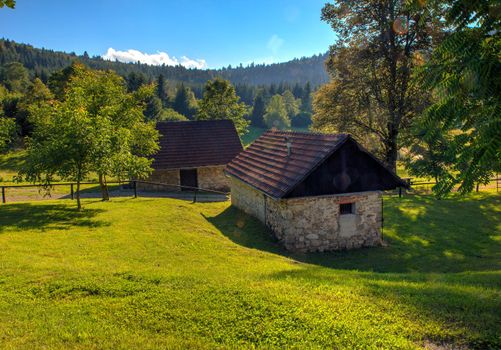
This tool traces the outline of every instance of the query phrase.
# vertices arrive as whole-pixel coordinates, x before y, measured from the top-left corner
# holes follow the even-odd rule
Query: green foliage
[[[0,152],[6,151],[11,144],[15,138],[17,129],[15,121],[11,118],[8,118],[0,116]]]
[[[177,88],[176,94],[173,103],[172,108],[179,113],[186,116],[190,119],[193,119],[197,111],[198,106],[197,101],[193,92],[188,86],[187,88],[184,84],[180,84]]]
[[[136,71],[133,71],[128,74],[126,78],[127,86],[128,91],[131,92],[137,91],[142,85],[147,84],[147,79],[144,74],[135,72]]]
[[[270,128],[274,127],[280,129],[286,129],[290,128],[290,120],[288,116],[286,106],[284,100],[282,96],[277,94],[277,95],[272,96],[266,108],[266,112],[264,116],[264,121],[266,125]]]
[[[0,205],[0,263],[2,267],[0,295],[0,349],[52,348],[125,349],[236,349],[416,349],[431,348],[484,350],[500,348],[501,320],[500,308],[501,258],[499,196],[483,194],[437,201],[429,196],[412,196],[401,198],[385,198],[385,247],[319,254],[289,254],[273,241],[265,225],[224,203],[197,203],[161,198],[117,199],[107,204],[91,199],[85,200],[86,209],[77,213],[69,200]]]
[[[390,168],[395,169],[398,151],[401,147],[401,138],[406,136],[412,121],[426,103],[428,98],[428,93],[411,84],[411,75],[422,59],[441,39],[445,27],[439,16],[443,16],[444,5],[430,1],[338,0],[325,5],[322,11],[322,19],[328,23],[336,34],[338,39],[335,45],[331,46],[327,67],[332,81],[324,88],[318,90],[314,103],[315,114],[313,124],[314,128],[352,133],[359,141],[369,135],[371,143],[376,146],[379,155]]]
[[[292,127],[296,127],[305,128],[309,127],[312,123],[312,114],[309,112],[305,111],[301,111],[291,119],[291,123]]]
[[[144,114],[147,120],[154,121],[159,120],[160,116],[162,113],[163,108],[161,99],[156,96],[152,94],[151,94],[147,100],[146,105],[146,107],[144,111]]]
[[[64,100],[42,103],[32,108],[30,120],[34,127],[33,135],[27,139],[27,155],[26,166],[20,173],[29,181],[50,185],[56,176],[63,180],[75,181],[81,183],[91,171],[98,174],[103,190],[103,199],[107,199],[106,175],[127,178],[147,176],[151,171],[151,159],[146,158],[158,149],[158,133],[152,123],[145,123],[142,111],[144,107],[143,102],[152,91],[152,87],[146,87],[133,94],[127,92],[124,80],[113,72],[95,71],[84,69],[77,69],[64,90]],[[80,201],[77,195],[79,209]]]
[[[23,136],[29,135],[32,130],[32,126],[29,121],[30,109],[34,108],[39,107],[44,103],[53,99],[54,99],[54,96],[49,89],[39,78],[35,78],[33,82],[27,90],[27,91],[19,101],[17,105],[16,118],[16,122],[20,128],[20,134]]]
[[[229,119],[233,122],[238,133],[241,135],[246,134],[249,123],[244,117],[247,112],[247,106],[241,102],[239,98],[236,94],[235,89],[229,81],[219,78],[215,78],[214,80],[208,81],[205,87],[203,98],[200,102],[198,111],[196,116],[197,120],[214,120]]]
[[[0,8],[6,7],[5,6],[10,8],[13,9],[15,8],[16,0],[0,0]]]
[[[188,121],[189,119],[185,116],[175,111],[175,110],[171,108],[167,108],[162,110],[159,116],[158,121]]]
[[[296,100],[294,96],[290,90],[286,90],[282,95],[283,100],[287,114],[289,118],[290,119],[294,118],[299,112],[299,108],[301,104],[301,100]]]
[[[30,84],[28,71],[21,63],[17,62],[11,62],[6,64],[1,68],[0,73],[0,81],[12,92],[19,92],[24,93]]]
[[[250,119],[251,119],[251,125],[255,127],[263,127],[265,126],[263,118],[266,111],[266,102],[264,92],[263,90],[259,90],[254,98],[253,103],[252,111]]]
[[[64,68],[53,73],[50,77],[48,81],[48,86],[55,97],[59,100],[63,100],[65,96],[65,90],[72,77],[84,71],[88,70],[88,67],[81,63],[77,61],[73,61],[70,65]]]
[[[461,192],[471,192],[476,183],[484,183],[490,177],[501,170],[501,79],[501,64],[498,56],[501,51],[501,21],[499,15],[499,4],[494,1],[458,1],[451,2],[451,9],[447,17],[448,22],[453,28],[453,32],[434,52],[430,59],[418,74],[422,88],[433,91],[433,104],[428,108],[419,122],[426,131],[423,136],[424,142],[433,143],[436,139],[447,137],[448,141],[442,152],[453,156],[450,161],[438,165],[438,184],[434,189],[439,196],[445,195],[458,185]]]

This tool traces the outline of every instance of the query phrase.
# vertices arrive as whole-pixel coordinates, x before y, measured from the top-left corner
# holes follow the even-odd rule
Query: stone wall
[[[230,180],[224,173],[224,166],[215,166],[213,167],[205,167],[197,168],[198,186],[200,188],[222,191],[230,191]],[[180,173],[179,169],[174,169],[172,170],[155,170],[146,181],[176,185],[180,185]],[[146,191],[178,191],[181,189],[176,186],[169,187],[165,186],[149,184],[144,184],[138,183],[138,189]]]
[[[171,170],[155,170],[149,177],[146,181],[162,183],[167,184],[180,185],[180,177],[178,168]],[[138,189],[146,191],[178,191],[180,190],[177,186],[169,187],[158,185],[138,183]]]
[[[231,196],[232,204],[249,214],[255,216],[272,230],[277,239],[281,241],[288,250],[300,252],[325,251],[377,246],[381,244],[382,205],[380,192],[367,192],[276,200],[266,197],[260,192],[238,180],[232,178],[232,187]],[[340,215],[338,206],[342,203],[354,203],[354,214]]]
[[[241,181],[232,177],[231,178],[231,201],[232,205],[240,209],[248,214],[258,218],[261,222],[265,223],[265,196],[260,192],[247,185]]]
[[[202,167],[197,169],[198,181],[198,187],[206,189],[209,189],[221,191],[225,191],[226,192],[230,190],[230,179],[225,175],[224,170],[225,166],[214,166],[212,167]]]

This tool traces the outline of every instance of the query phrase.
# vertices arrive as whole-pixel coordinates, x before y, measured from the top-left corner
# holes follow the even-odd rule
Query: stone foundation
[[[197,168],[198,186],[199,188],[208,189],[226,192],[230,190],[230,180],[224,173],[224,166],[214,166],[212,167],[203,167]],[[180,185],[180,169],[172,169],[170,170],[155,170],[146,181],[162,183],[165,184]],[[180,191],[180,188],[176,186],[167,186],[138,183],[138,190],[149,191]]]
[[[232,177],[232,187],[231,196],[232,204],[249,214],[255,216],[272,230],[277,239],[281,241],[288,250],[300,252],[326,251],[358,248],[363,247],[377,246],[381,244],[382,205],[380,192],[368,192],[275,200],[264,195],[246,184]],[[354,212],[350,214],[340,215],[339,207],[340,203],[354,203]]]

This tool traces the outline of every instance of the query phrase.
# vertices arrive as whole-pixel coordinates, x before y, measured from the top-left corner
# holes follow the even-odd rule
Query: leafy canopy
[[[66,87],[63,101],[52,100],[33,107],[30,117],[34,127],[33,135],[27,139],[27,159],[26,166],[21,173],[30,181],[50,185],[56,177],[80,183],[92,171],[102,176],[111,175],[124,178],[141,177],[147,176],[152,170],[150,166],[152,161],[149,156],[158,150],[158,133],[153,124],[144,121],[143,111],[145,95],[151,94],[151,89],[140,89],[134,93],[128,93],[124,80],[112,71],[93,71],[76,64],[74,73]],[[79,208],[81,202],[77,196]]]
[[[479,1],[456,0],[451,2],[451,7],[446,18],[453,31],[434,52],[430,59],[417,74],[424,89],[433,91],[433,102],[418,122],[423,132],[422,139],[431,148],[443,147],[442,153],[450,155],[449,161],[435,164],[434,172],[439,173],[437,186],[433,189],[440,195],[444,195],[458,185],[461,192],[470,192],[476,183],[484,183],[496,172],[501,171],[501,63],[500,59],[501,45],[501,6],[498,1],[487,0]],[[422,160],[418,158],[410,167],[415,170]],[[449,141],[446,143],[436,142],[445,138]]]
[[[266,108],[266,112],[264,116],[264,121],[266,125],[270,128],[286,129],[290,128],[291,123],[287,112],[286,105],[282,96],[277,94],[272,96]]]
[[[203,99],[199,102],[199,109],[196,116],[197,120],[214,120],[227,119],[232,120],[239,135],[246,134],[249,123],[244,117],[247,112],[248,108],[240,99],[236,94],[235,89],[229,81],[219,78],[215,78],[215,79],[208,81],[204,89]]]
[[[412,71],[421,63],[420,57],[426,55],[440,39],[443,31],[443,25],[436,14],[441,14],[442,6],[430,2],[416,1],[363,0],[338,0],[325,5],[322,11],[322,19],[330,24],[338,39],[335,45],[331,46],[327,67],[331,80],[328,86],[319,90],[315,99],[313,124],[314,128],[353,133],[358,140],[369,137],[388,166],[395,169],[398,151],[401,147],[400,138],[406,134],[413,118],[418,114],[421,107],[426,101],[427,95],[410,84]]]

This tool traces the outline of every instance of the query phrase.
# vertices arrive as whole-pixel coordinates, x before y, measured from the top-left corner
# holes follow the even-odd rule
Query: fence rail
[[[193,192],[193,202],[197,202],[197,197],[202,193],[215,194],[227,196],[229,193],[227,192],[182,185],[138,180],[130,180],[126,181],[116,181],[106,182],[107,185],[128,185],[133,192],[133,197],[138,198],[138,184],[142,184],[158,186],[162,186],[168,188],[176,188],[182,191],[188,191]],[[40,190],[47,187],[51,189],[56,187],[69,186],[70,188],[69,194],[71,199],[74,200],[76,194],[75,187],[78,184],[75,182],[66,182],[62,183],[55,183],[48,186],[36,184],[23,184],[1,185],[1,190],[2,202],[3,204],[7,203],[6,189],[33,188],[37,188]],[[94,185],[99,186],[100,182],[81,182],[80,185]]]
[[[133,192],[134,199],[138,197],[138,184],[143,184],[157,186],[162,186],[168,188],[176,188],[182,191],[185,190],[193,192],[193,202],[197,202],[197,197],[202,193],[223,195],[226,196],[230,193],[227,192],[175,184],[169,184],[157,182],[138,180],[129,180],[127,181],[115,181],[107,182],[107,185],[117,185],[121,186],[125,185],[129,185],[129,187]],[[2,203],[7,203],[7,189],[32,188],[37,188],[41,189],[47,186],[42,185],[29,184],[14,184],[10,185],[0,185],[1,191]],[[76,194],[75,187],[78,184],[75,182],[66,182],[62,183],[54,183],[47,187],[52,188],[63,186],[70,186],[69,192],[70,198],[73,200]],[[412,178],[407,178],[403,180],[409,181],[412,190],[423,186],[431,186],[437,183],[433,181],[413,181]],[[501,178],[492,178],[489,183],[496,182],[496,191],[499,191]],[[100,182],[81,182],[80,185],[94,185],[99,186]],[[402,188],[398,188],[398,194],[400,198],[404,192]]]

